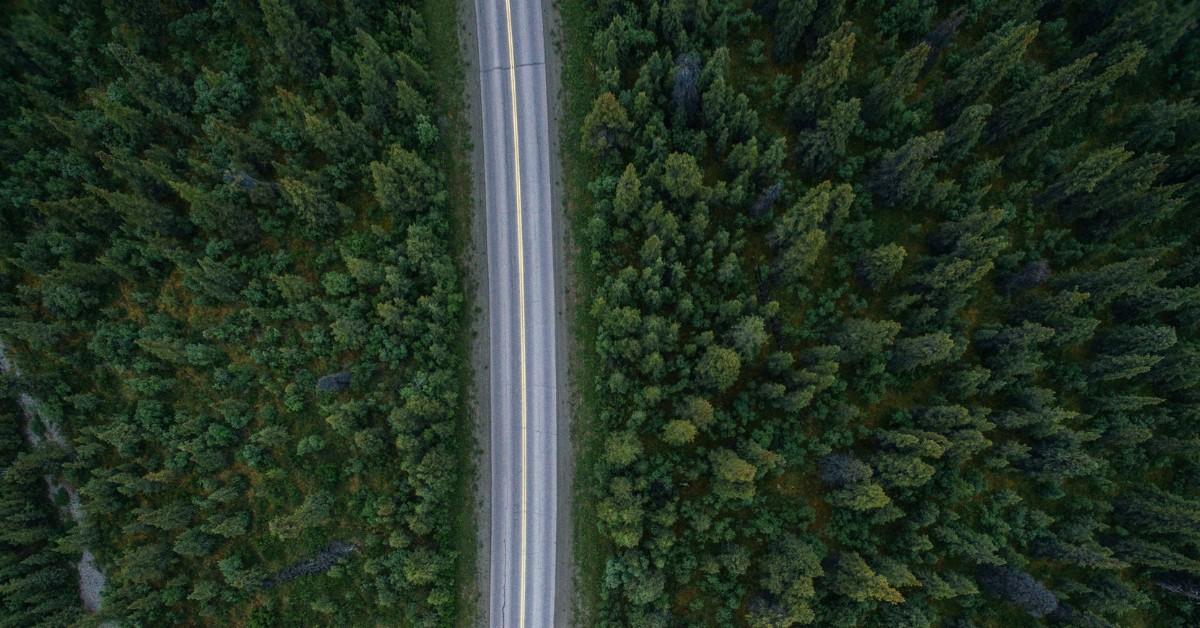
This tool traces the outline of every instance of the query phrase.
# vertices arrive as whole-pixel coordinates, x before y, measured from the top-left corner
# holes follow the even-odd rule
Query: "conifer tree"
[[[1039,28],[1037,23],[1010,24],[991,34],[978,46],[982,49],[976,54],[972,54],[964,64],[954,73],[954,77],[942,87],[938,105],[939,114],[944,119],[955,117],[965,107],[977,103],[1012,72],[1024,55],[1028,46],[1038,34]]]

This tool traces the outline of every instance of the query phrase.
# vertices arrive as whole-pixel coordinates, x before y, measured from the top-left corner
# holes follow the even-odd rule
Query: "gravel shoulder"
[[[465,71],[465,113],[469,128],[472,187],[472,205],[469,212],[471,241],[467,247],[467,289],[472,293],[471,332],[470,349],[473,397],[470,404],[476,453],[475,501],[474,508],[477,532],[475,587],[478,596],[473,617],[461,618],[460,625],[487,626],[487,595],[491,561],[491,527],[490,412],[490,348],[488,296],[487,235],[485,204],[483,138],[478,46],[476,33],[476,9],[474,0],[458,0],[460,57]]]
[[[573,555],[573,522],[572,499],[574,483],[573,444],[573,419],[579,401],[570,363],[576,350],[574,334],[570,333],[568,325],[574,320],[575,300],[573,260],[574,250],[570,240],[570,231],[565,211],[565,183],[562,165],[561,138],[565,95],[562,88],[561,55],[563,29],[554,0],[543,0],[542,7],[546,42],[545,65],[548,94],[554,243],[554,262],[558,278],[558,307],[556,311],[556,379],[559,389],[557,415],[557,476],[556,560],[555,626],[573,625],[575,603],[574,586],[576,571]]]

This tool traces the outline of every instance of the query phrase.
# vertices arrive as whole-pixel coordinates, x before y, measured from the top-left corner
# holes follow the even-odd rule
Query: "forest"
[[[47,490],[43,475],[54,470],[61,459],[62,451],[48,447],[29,450],[21,432],[22,420],[16,394],[7,380],[0,382],[0,466],[3,470],[0,480],[0,606],[3,610],[0,625],[13,628],[44,625],[49,626],[69,625],[80,616],[82,610],[76,584],[78,576],[66,555],[59,551],[58,547],[71,548],[66,541],[63,521],[46,497]],[[68,550],[77,555],[81,550],[76,547]]]
[[[1200,626],[1200,136],[1200,3],[1180,0],[712,0],[568,1],[565,83],[582,102],[565,139],[574,202],[569,209],[579,253],[585,409],[580,472],[582,595],[592,597],[591,625],[604,626]]]
[[[0,379],[0,625],[94,625],[113,618],[128,626],[451,625],[457,613],[461,466],[464,300],[447,172],[452,172],[426,15],[446,15],[417,0],[229,0],[33,0],[3,4],[0,92],[0,343],[14,367]],[[88,550],[105,578],[99,612],[81,618],[79,576],[73,569]],[[64,514],[74,490],[85,512],[77,523]],[[17,398],[31,399],[28,419]]]

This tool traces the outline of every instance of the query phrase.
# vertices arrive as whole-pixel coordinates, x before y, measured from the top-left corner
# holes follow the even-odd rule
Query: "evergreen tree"
[[[599,96],[595,101],[592,109],[583,123],[582,136],[584,149],[596,155],[605,155],[623,144],[632,129],[632,124],[626,111],[611,92]]]
[[[793,58],[802,45],[809,27],[813,21],[819,3],[815,0],[777,0],[774,4],[774,13],[772,22],[775,33],[774,57],[781,62],[785,62]]]
[[[904,108],[905,99],[909,97],[915,89],[918,77],[930,56],[931,48],[928,43],[922,42],[907,51],[891,66],[886,77],[872,86],[864,100],[864,110],[869,120],[877,121]]]
[[[886,205],[894,207],[910,207],[919,202],[933,184],[935,176],[929,164],[935,157],[945,141],[945,134],[941,131],[935,131],[928,134],[912,138],[902,146],[885,154],[873,171],[871,178],[871,188],[878,200]]]
[[[847,22],[833,32],[821,38],[817,45],[818,53],[807,67],[789,96],[789,109],[796,124],[801,127],[807,126],[828,112],[839,97],[849,76],[855,41],[855,35]]]
[[[983,565],[978,568],[977,579],[983,590],[1014,604],[1035,618],[1046,617],[1058,607],[1057,598],[1028,574],[1009,566],[996,567],[989,565]]]
[[[891,369],[898,372],[904,372],[953,358],[956,352],[956,346],[951,336],[944,332],[936,332],[919,336],[899,339],[895,344],[889,363]]]
[[[876,248],[865,251],[858,261],[857,270],[859,277],[869,286],[874,289],[878,289],[888,282],[900,269],[906,256],[906,249],[897,243],[882,245]]]
[[[991,34],[979,45],[982,49],[976,54],[970,55],[967,61],[954,73],[954,77],[943,86],[938,101],[938,111],[943,119],[956,116],[965,107],[978,102],[1011,73],[1025,54],[1027,48],[1038,34],[1039,26],[1035,23],[1011,23]]]
[[[857,552],[843,552],[834,556],[834,567],[830,570],[831,585],[834,591],[855,601],[860,602],[871,600],[896,604],[904,601],[903,595],[889,584],[887,580],[871,569]]]
[[[263,20],[275,46],[279,59],[284,62],[298,80],[312,80],[325,69],[325,61],[313,29],[299,16],[291,4],[286,0],[259,0]]]

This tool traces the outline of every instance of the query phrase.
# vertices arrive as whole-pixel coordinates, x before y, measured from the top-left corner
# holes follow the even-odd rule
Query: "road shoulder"
[[[469,362],[469,379],[462,384],[464,424],[460,431],[462,450],[459,463],[464,465],[459,519],[459,578],[463,585],[460,590],[457,626],[487,626],[487,583],[490,561],[490,534],[479,532],[490,530],[490,480],[488,419],[490,414],[490,358],[488,304],[486,218],[484,206],[482,130],[474,0],[461,0],[449,5],[437,0],[426,0],[428,12],[454,11],[453,23],[441,24],[440,45],[457,53],[453,69],[459,79],[446,81],[442,89],[442,98],[456,101],[446,127],[454,127],[442,137],[447,142],[453,171],[450,182],[455,202],[459,240],[459,262],[466,308],[463,341]],[[464,163],[469,156],[469,169]]]
[[[565,211],[565,182],[562,164],[561,139],[565,94],[562,89],[561,51],[563,31],[556,4],[551,0],[542,0],[545,49],[545,68],[548,99],[552,198],[553,252],[557,280],[558,304],[556,311],[556,348],[555,365],[558,390],[557,401],[557,496],[556,539],[555,626],[571,626],[575,604],[574,587],[576,572],[573,551],[573,495],[574,485],[573,418],[578,407],[578,400],[571,361],[576,351],[574,334],[568,331],[575,312],[574,268],[572,263],[574,251]]]
[[[595,375],[592,348],[596,325],[588,310],[593,281],[587,262],[589,254],[583,229],[592,211],[588,184],[596,168],[579,149],[578,130],[591,108],[598,86],[588,54],[592,37],[590,20],[593,7],[589,0],[554,0],[556,32],[552,45],[556,96],[552,105],[552,120],[556,130],[556,177],[564,246],[564,283],[570,286],[565,302],[569,326],[566,362],[569,366],[570,442],[560,450],[570,457],[570,483],[561,496],[569,505],[559,510],[570,514],[567,522],[570,548],[571,601],[569,607],[569,625],[594,626],[604,562],[590,486],[586,485],[600,447],[593,410],[595,406],[593,382]]]

